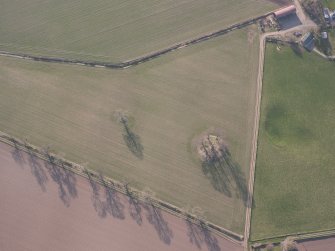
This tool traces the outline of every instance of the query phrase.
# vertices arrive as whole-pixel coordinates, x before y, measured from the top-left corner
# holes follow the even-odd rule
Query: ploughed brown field
[[[315,240],[306,241],[299,244],[299,251],[330,251],[335,250],[335,236],[327,238],[322,238]]]
[[[127,197],[112,190],[108,190],[81,177],[57,167],[53,167],[35,157],[17,150],[0,142],[0,227],[0,250],[65,250],[119,250],[141,250],[145,251],[172,250],[241,251],[242,247],[199,227],[158,209],[154,209],[147,205],[131,203]]]

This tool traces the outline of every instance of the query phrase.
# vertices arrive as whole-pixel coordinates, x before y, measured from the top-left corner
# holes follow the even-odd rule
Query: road
[[[242,246],[200,228],[166,212],[138,203],[130,203],[128,197],[111,190],[107,189],[84,178],[58,167],[53,167],[39,159],[17,150],[3,143],[0,143],[0,235],[0,250],[13,250],[17,251],[26,250],[42,251],[54,250],[73,251],[112,250],[125,251],[134,250],[138,251],[177,250],[242,251]]]

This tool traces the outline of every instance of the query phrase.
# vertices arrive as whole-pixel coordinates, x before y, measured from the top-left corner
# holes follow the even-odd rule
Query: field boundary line
[[[251,241],[252,243],[261,242],[277,239],[285,238],[289,236],[293,236],[298,237],[298,238],[303,240],[306,239],[310,239],[314,238],[325,237],[335,235],[335,228],[329,228],[331,229],[326,229],[314,231],[300,232],[285,234],[281,235],[273,236],[268,237],[254,240]]]
[[[4,56],[22,59],[52,63],[68,64],[85,66],[90,67],[104,68],[117,69],[126,69],[152,60],[169,53],[174,51],[180,49],[203,42],[226,34],[235,30],[244,28],[264,18],[273,14],[273,12],[268,12],[266,14],[252,18],[246,20],[229,26],[226,28],[215,31],[192,39],[181,42],[161,50],[156,51],[143,56],[117,63],[98,61],[90,61],[71,59],[52,57],[40,56],[36,56],[28,54],[22,53],[17,53],[5,51],[0,51],[0,56]]]
[[[45,161],[58,166],[58,167],[72,172],[88,180],[93,180],[103,186],[106,186],[127,196],[132,196],[144,203],[148,204],[148,200],[142,195],[140,191],[125,184],[103,175],[97,172],[65,159],[59,157],[52,153],[45,154],[41,149],[31,144],[26,141],[24,142],[1,131],[0,132],[0,141],[17,149],[33,155]],[[150,203],[154,206],[178,217],[191,222],[199,226],[204,227],[216,234],[240,246],[243,240],[243,236],[205,220],[199,219],[197,215],[190,214],[171,204],[155,198],[150,198]]]
[[[248,198],[246,211],[244,239],[244,246],[245,250],[248,250],[248,243],[250,234],[251,220],[251,215],[253,200],[253,195],[255,176],[255,170],[257,153],[259,128],[260,116],[261,103],[262,93],[263,75],[265,50],[266,44],[266,39],[269,34],[262,34],[260,37],[259,60],[256,93],[255,117],[254,122],[254,129],[252,142],[251,157],[249,172],[248,194]]]
[[[318,239],[335,237],[335,228],[331,229],[329,229],[312,232],[301,232],[284,235],[281,235],[268,238],[260,239],[253,241],[251,246],[253,249],[265,248],[267,244],[271,243],[275,245],[279,245],[281,241],[288,237],[293,237],[298,243],[308,241],[312,241]]]

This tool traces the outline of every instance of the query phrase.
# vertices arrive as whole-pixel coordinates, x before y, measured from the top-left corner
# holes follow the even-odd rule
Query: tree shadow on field
[[[92,197],[91,197],[94,209],[95,209],[99,217],[104,218],[108,215],[112,215],[114,218],[123,219],[125,218],[124,213],[124,207],[118,195],[118,193],[111,188],[107,186],[106,182],[102,176],[99,177],[99,179],[102,183],[102,186],[92,178],[92,175],[86,171],[92,191]],[[100,193],[101,188],[104,190]]]
[[[130,215],[135,222],[139,225],[142,225],[142,217],[141,213],[142,209],[140,201],[138,200],[130,190],[128,186],[128,185],[125,186],[126,192],[126,194],[128,198],[129,206],[129,211]]]
[[[16,142],[14,142],[14,144],[13,148],[11,152],[11,154],[15,162],[22,167],[23,167],[23,166],[26,162],[24,158],[23,152],[20,150]]]
[[[123,134],[123,138],[126,144],[129,149],[137,158],[142,159],[143,159],[143,145],[141,144],[141,140],[139,136],[132,132],[130,132],[126,134]]]
[[[225,194],[226,196],[231,197],[233,191],[236,191],[236,196],[242,200],[247,207],[248,196],[248,192],[247,183],[244,175],[242,172],[241,168],[237,163],[233,161],[232,157],[229,151],[226,147],[221,147],[218,153],[213,147],[214,154],[206,154],[206,159],[202,163],[202,168],[203,172],[210,180],[213,186],[216,190]]]
[[[186,219],[186,223],[188,232],[187,234],[191,243],[195,245],[198,249],[201,249],[203,244],[205,244],[206,245],[208,250],[211,251],[221,251],[217,238],[213,235],[212,234],[208,228],[204,223],[200,222],[200,225],[194,224],[190,219]]]
[[[76,180],[75,174],[72,172],[62,167],[57,166],[55,162],[55,158],[49,156],[49,161],[45,162],[45,166],[47,169],[52,180],[58,185],[59,196],[65,206],[69,206],[72,199],[77,197]]]
[[[144,205],[144,209],[148,212],[146,216],[149,223],[153,225],[161,241],[163,241],[165,244],[170,245],[173,234],[172,230],[169,228],[168,224],[163,217],[163,216],[160,209],[151,204],[146,204],[148,205]]]
[[[122,117],[120,120],[120,121],[122,124],[124,129],[123,138],[128,148],[137,158],[142,159],[143,159],[143,150],[144,148],[141,142],[140,136],[131,131],[129,124],[128,126],[128,121],[127,119]]]
[[[202,245],[204,241],[204,238],[200,227],[192,222],[190,219],[186,219],[187,230],[188,230],[187,234],[191,243],[195,245],[198,249],[201,249]]]
[[[121,202],[119,195],[118,197],[118,192],[117,192],[108,186],[107,185],[103,177],[101,176],[100,178],[102,182],[104,187],[105,197],[106,199],[104,205],[105,203],[105,211],[114,217],[114,218],[123,219],[125,218],[124,213],[124,206]]]
[[[98,216],[103,218],[106,217],[107,213],[105,209],[105,206],[103,200],[101,200],[100,195],[100,188],[101,186],[92,179],[92,177],[89,172],[86,171],[87,175],[88,175],[89,181],[92,191],[92,195],[91,199],[93,204],[93,206],[96,211],[98,215]]]
[[[41,188],[41,189],[44,193],[46,190],[46,183],[48,182],[48,178],[46,172],[44,168],[41,164],[41,160],[37,157],[30,151],[28,153],[28,163],[31,169],[31,172],[34,176],[35,177],[38,184]]]

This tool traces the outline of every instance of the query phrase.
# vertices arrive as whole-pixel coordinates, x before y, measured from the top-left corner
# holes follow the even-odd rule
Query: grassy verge
[[[259,140],[256,169],[255,196],[255,206],[252,217],[252,232],[251,236],[252,240],[286,234],[320,230],[334,227],[335,218],[333,212],[335,208],[333,188],[335,159],[334,155],[335,137],[334,131],[335,119],[333,115],[335,111],[335,90],[334,79],[335,65],[313,54],[305,53],[301,56],[296,55],[290,48],[285,47],[278,51],[274,45],[268,44],[266,53],[264,81]]]
[[[198,135],[211,128],[219,129],[223,134],[234,162],[239,165],[245,180],[248,172],[254,112],[258,53],[258,38],[254,29],[234,32],[226,36],[184,49],[137,67],[124,70],[110,70],[64,65],[51,64],[0,57],[0,129],[14,136],[22,139],[26,137],[34,145],[41,146],[49,144],[56,153],[64,152],[67,159],[78,163],[89,162],[88,167],[118,180],[125,180],[138,189],[151,188],[158,198],[180,207],[199,206],[203,209],[208,220],[238,233],[243,233],[245,206],[235,187],[230,188],[230,195],[214,189],[212,181],[205,175],[198,157],[195,153],[192,142]],[[130,131],[134,134],[141,152],[137,152],[129,146],[122,123],[117,122],[114,115],[121,110],[128,115]]]

